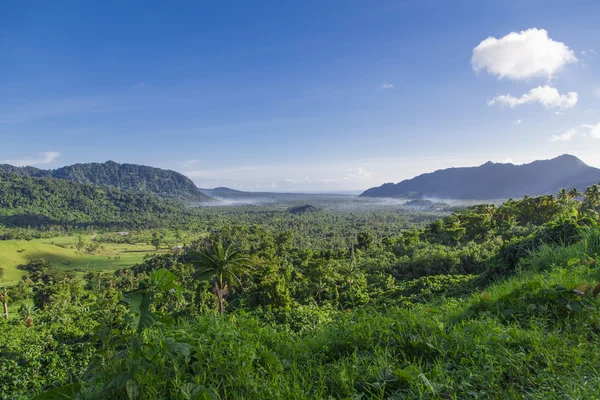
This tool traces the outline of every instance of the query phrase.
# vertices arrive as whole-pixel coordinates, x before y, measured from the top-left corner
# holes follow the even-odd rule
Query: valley
[[[581,191],[569,187],[554,194],[498,200],[383,198],[344,194],[243,192],[225,188],[199,189],[208,200],[199,201],[136,190],[7,172],[0,174],[0,288],[0,298],[9,314],[0,323],[0,398],[139,398],[218,398],[446,398],[511,398],[527,392],[538,398],[590,395],[600,390],[598,383],[587,379],[598,362],[596,326],[600,315],[598,259],[600,255],[600,185],[592,185]]]

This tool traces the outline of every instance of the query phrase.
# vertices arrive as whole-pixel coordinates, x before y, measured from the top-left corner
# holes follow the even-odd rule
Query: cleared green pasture
[[[4,278],[1,280],[2,284],[11,284],[17,282],[25,272],[16,268],[19,265],[25,264],[36,258],[43,258],[49,261],[54,267],[73,270],[83,273],[87,270],[114,270],[131,266],[141,261],[145,255],[156,253],[154,247],[144,244],[119,244],[103,243],[96,253],[92,254],[77,251],[75,247],[78,237],[58,237],[57,238],[37,239],[29,241],[19,240],[0,241],[0,267],[4,268]],[[87,236],[86,240],[91,240],[93,236]]]

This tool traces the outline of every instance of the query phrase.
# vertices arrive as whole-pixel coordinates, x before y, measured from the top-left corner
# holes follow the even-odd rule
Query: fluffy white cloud
[[[551,78],[560,68],[569,63],[576,63],[577,59],[573,51],[563,43],[552,40],[548,35],[547,30],[532,28],[519,33],[512,32],[501,38],[490,37],[482,41],[478,46],[473,49],[472,62],[473,69],[477,72],[484,70],[500,79],[505,78],[519,80],[537,77],[544,77]]]
[[[513,107],[525,104],[537,102],[548,108],[558,108],[565,109],[572,108],[577,104],[578,98],[578,94],[575,92],[569,92],[565,95],[561,95],[557,89],[546,85],[537,87],[520,97],[516,97],[509,95],[501,95],[488,102],[489,105],[500,104],[510,105],[508,106]]]
[[[3,162],[16,166],[31,166],[49,164],[53,162],[60,156],[60,152],[44,152],[39,154],[39,156],[35,158],[27,157],[22,159],[14,160],[6,160]]]
[[[381,87],[379,88],[384,89],[390,89],[394,88],[394,85],[389,83],[385,83],[379,86]]]
[[[522,119],[519,119],[515,121],[514,124],[517,125],[521,124],[522,123]]]

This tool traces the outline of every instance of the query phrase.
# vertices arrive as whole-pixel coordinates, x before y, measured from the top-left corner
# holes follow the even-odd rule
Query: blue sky
[[[338,1],[201,2],[41,1],[1,2],[0,11],[0,162],[51,168],[73,163],[112,160],[150,165],[182,171],[202,187],[227,186],[248,190],[302,191],[357,190],[451,166],[477,165],[488,161],[521,163],[571,152],[591,165],[600,166],[600,1],[485,1],[405,0],[368,2]]]

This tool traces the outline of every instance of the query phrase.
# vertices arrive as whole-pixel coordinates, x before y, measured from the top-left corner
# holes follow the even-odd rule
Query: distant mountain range
[[[0,172],[14,173],[25,176],[53,178],[79,183],[114,188],[124,192],[142,192],[151,193],[160,197],[190,201],[203,201],[211,199],[205,194],[187,177],[175,171],[134,164],[121,164],[111,161],[103,163],[94,163],[76,164],[52,170],[44,170],[32,167],[18,167],[6,164],[0,164]]]
[[[390,183],[366,190],[361,196],[368,197],[436,198],[443,199],[467,199],[482,200],[516,198],[526,195],[532,196],[558,192],[562,188],[568,188],[576,187],[581,190],[600,181],[600,169],[588,166],[575,156],[566,154],[549,160],[539,160],[528,164],[518,165],[507,163],[498,163],[488,162],[482,165],[475,167],[450,168],[420,175],[414,178],[402,181],[396,184]]]

